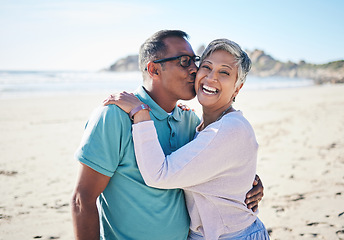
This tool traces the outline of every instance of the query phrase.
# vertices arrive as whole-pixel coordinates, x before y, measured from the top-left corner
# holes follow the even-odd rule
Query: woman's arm
[[[218,177],[222,173],[238,164],[244,164],[247,159],[242,153],[247,152],[248,148],[256,147],[255,143],[249,140],[247,136],[246,130],[239,121],[226,119],[232,123],[227,123],[223,127],[219,121],[214,128],[209,127],[205,129],[192,141],[171,154],[165,157],[158,141],[156,130],[152,121],[148,121],[133,125],[133,135],[135,151],[138,164],[141,173],[147,185],[159,188],[185,188],[203,183]]]
[[[217,176],[224,171],[243,159],[242,153],[247,152],[249,141],[247,134],[247,128],[241,121],[234,118],[226,118],[226,124],[222,121],[215,123],[215,128],[209,127],[205,129],[192,141],[166,157],[159,143],[155,127],[153,121],[148,121],[150,118],[148,110],[142,110],[135,113],[133,120],[133,136],[136,158],[140,171],[147,185],[155,187],[168,189],[173,188],[185,188],[206,182]],[[124,92],[111,96],[106,100],[104,104],[115,104],[128,113],[143,103],[132,94]],[[255,147],[256,141],[251,147]]]

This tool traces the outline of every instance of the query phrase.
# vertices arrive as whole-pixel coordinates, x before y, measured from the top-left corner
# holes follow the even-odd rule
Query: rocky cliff
[[[123,72],[126,71],[139,71],[138,59],[138,55],[131,55],[116,61],[113,65],[112,64],[108,70],[111,71]]]
[[[272,76],[283,76],[293,78],[305,78],[314,80],[316,84],[331,83],[344,83],[344,60],[336,61],[325,64],[311,64],[304,61],[300,61],[299,63],[287,62],[283,62],[276,60],[269,55],[265,54],[264,51],[259,50],[255,50],[251,52],[247,51],[253,63],[252,68],[250,74],[257,76],[263,77]]]
[[[287,62],[282,62],[275,59],[261,50],[248,51],[246,50],[251,59],[253,64],[250,74],[251,75],[262,77],[275,76],[283,76],[293,78],[305,78],[314,80],[315,84],[334,83],[344,83],[344,60],[336,61],[323,64],[311,64],[301,60],[299,63]],[[128,71],[139,71],[138,60],[138,55],[131,55],[117,61],[106,70],[119,72]],[[201,54],[200,51],[205,48],[200,47],[196,54]]]

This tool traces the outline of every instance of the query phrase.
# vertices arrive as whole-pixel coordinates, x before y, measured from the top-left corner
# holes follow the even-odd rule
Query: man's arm
[[[101,194],[106,187],[110,179],[110,177],[103,175],[99,173],[87,166],[81,163],[80,166],[79,176],[76,185],[71,202],[71,207],[73,223],[75,239],[78,240],[84,240],[82,239],[92,240],[94,239],[99,240],[99,234],[100,230],[99,221],[98,210],[96,204],[97,197]]]
[[[253,210],[255,212],[258,208],[258,203],[260,202],[264,195],[263,190],[264,192],[264,188],[262,182],[259,177],[260,176],[256,175],[255,180],[253,184],[253,188],[246,194],[246,198],[245,203],[246,203],[248,208]]]

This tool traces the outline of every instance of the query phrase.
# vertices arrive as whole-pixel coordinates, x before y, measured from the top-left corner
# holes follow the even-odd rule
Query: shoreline
[[[341,206],[344,200],[344,138],[344,85],[337,84],[294,88],[255,90],[246,90],[239,93],[234,108],[242,110],[245,116],[251,123],[255,131],[259,145],[257,174],[262,178],[265,189],[265,195],[260,205],[259,217],[271,234],[271,239],[337,239],[344,238],[344,210]],[[17,239],[73,239],[73,231],[69,203],[77,174],[78,163],[73,157],[74,152],[79,144],[83,133],[84,126],[93,109],[97,107],[108,94],[104,93],[69,94],[5,99],[0,98],[1,117],[0,162],[0,240]],[[195,99],[186,103],[200,115],[201,108]]]

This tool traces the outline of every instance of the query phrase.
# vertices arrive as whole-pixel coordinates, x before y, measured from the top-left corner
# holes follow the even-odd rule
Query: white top
[[[191,220],[190,227],[192,231],[202,235],[207,239],[218,239],[221,235],[235,232],[246,228],[256,220],[256,213],[249,209],[244,202],[247,193],[252,187],[256,171],[257,154],[258,146],[253,129],[250,124],[243,116],[241,110],[227,114],[217,121],[209,125],[202,131],[196,133],[195,139],[170,155],[165,156],[160,146],[153,121],[146,121],[133,125],[133,136],[136,158],[141,173],[147,185],[158,188],[167,189],[180,188],[184,189],[187,206]]]

